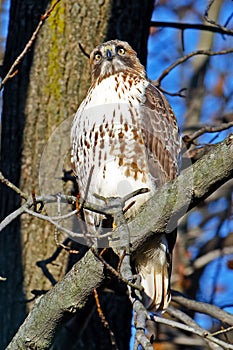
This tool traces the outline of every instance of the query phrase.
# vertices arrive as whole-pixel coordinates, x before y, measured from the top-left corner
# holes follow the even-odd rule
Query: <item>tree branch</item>
[[[187,276],[191,275],[194,271],[202,268],[215,259],[226,255],[230,255],[233,254],[233,248],[232,246],[228,246],[222,248],[213,250],[195,259],[195,260],[192,265],[192,266],[186,268],[185,271],[185,276]]]
[[[74,314],[78,310],[83,308],[87,303],[95,288],[97,288],[104,284],[105,280],[104,270],[104,266],[99,260],[95,258],[91,251],[88,251],[86,255],[77,263],[73,267],[64,277],[61,281],[54,286],[47,294],[39,298],[34,307],[20,328],[10,344],[8,345],[7,349],[48,349],[51,345],[57,328],[65,316]]]
[[[193,51],[182,57],[181,57],[178,59],[167,68],[166,68],[160,76],[154,81],[153,82],[156,86],[160,86],[162,80],[176,67],[186,61],[190,58],[197,55],[204,55],[211,56],[228,54],[233,52],[233,49],[227,49],[225,50],[217,51],[203,50],[199,50]]]
[[[206,314],[219,320],[223,323],[226,323],[232,326],[233,324],[233,315],[225,311],[218,308],[217,306],[202,302],[198,302],[192,299],[189,299],[180,293],[176,291],[172,291],[172,300],[182,306],[188,309],[189,310]]]
[[[183,323],[168,319],[163,318],[159,316],[153,316],[154,321],[160,323],[168,325],[174,328],[176,328],[186,331],[184,332],[189,332],[195,334],[212,342],[220,346],[225,349],[229,349],[227,350],[233,349],[233,345],[230,344],[218,339],[214,337],[208,332],[199,328],[184,324]]]
[[[191,167],[185,170],[174,182],[168,183],[159,190],[145,205],[136,217],[130,220],[128,224],[132,246],[131,251],[132,255],[159,232],[165,232],[169,233],[173,229],[176,222],[186,211],[192,208],[206,198],[220,186],[231,178],[233,174],[233,135],[230,135],[225,141],[215,146],[209,153],[204,156]],[[45,295],[41,297],[9,345],[7,349],[12,350],[26,347],[26,345],[36,345],[38,349],[46,349],[51,345],[55,332],[58,326],[62,321],[65,314],[75,312],[85,306],[87,301],[92,294],[94,289],[104,285],[106,278],[104,271],[104,265],[89,251],[82,260],[73,266],[72,270]],[[119,235],[121,228],[119,227],[114,232],[114,236]],[[196,333],[192,328],[186,326],[186,330]],[[159,318],[155,320],[160,322],[164,319]],[[212,340],[208,333],[207,338]]]
[[[134,253],[138,248],[143,246],[148,239],[153,238],[154,234],[163,232],[170,233],[176,226],[177,221],[189,210],[199,204],[223,184],[232,178],[233,174],[233,133],[222,142],[214,146],[212,150],[196,162],[190,167],[184,170],[180,176],[174,181],[166,184],[155,193],[154,197],[150,198],[140,211],[137,216],[128,222],[132,247],[130,247]],[[114,240],[119,236],[119,229],[114,230]]]
[[[195,132],[191,135],[184,135],[183,139],[187,146],[191,144],[196,139],[205,133],[213,133],[225,130],[230,128],[233,127],[233,121],[230,122],[221,124],[216,126],[212,126],[208,125],[204,126]]]
[[[25,193],[23,192],[17,187],[6,178],[4,176],[0,170],[0,181],[16,192],[16,193],[20,195],[20,197],[26,200],[28,200],[29,196]]]
[[[183,31],[187,29],[199,30],[203,31],[207,31],[215,33],[224,34],[231,36],[233,36],[233,31],[232,29],[228,29],[222,26],[216,26],[206,24],[192,23],[169,22],[160,21],[151,21],[150,26],[153,27],[168,27],[182,30]]]
[[[200,326],[189,316],[184,312],[171,306],[169,306],[168,310],[165,311],[169,314],[169,315],[174,317],[183,323],[189,326],[202,333],[203,334],[208,332]],[[220,347],[216,344],[211,342],[213,341],[206,339],[206,337],[202,337],[204,338],[203,340],[208,344],[209,348],[209,349],[216,350],[220,350],[223,348],[221,347]]]

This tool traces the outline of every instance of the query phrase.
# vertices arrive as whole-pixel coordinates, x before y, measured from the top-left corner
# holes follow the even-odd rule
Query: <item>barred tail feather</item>
[[[148,274],[145,270],[139,271],[141,278],[141,284],[145,290],[142,295],[143,299],[143,303],[147,309],[147,310],[152,311],[162,311],[167,308],[171,298],[170,293],[170,276],[169,278],[167,263],[162,266],[158,266],[154,263]],[[152,263],[152,261],[149,262]]]
[[[151,249],[151,242],[149,246],[150,248],[145,250],[136,256],[136,267],[137,271],[141,277],[141,284],[144,288],[144,292],[142,293],[143,301],[144,306],[150,311],[154,312],[157,311],[162,311],[167,308],[171,298],[170,289],[171,258],[171,253],[170,253],[165,235],[159,235],[156,242],[155,246]]]

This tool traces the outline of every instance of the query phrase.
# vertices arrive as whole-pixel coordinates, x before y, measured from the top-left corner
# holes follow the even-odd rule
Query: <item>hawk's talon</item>
[[[115,219],[112,224],[112,229],[113,231],[116,230],[117,226],[116,221],[115,223]]]

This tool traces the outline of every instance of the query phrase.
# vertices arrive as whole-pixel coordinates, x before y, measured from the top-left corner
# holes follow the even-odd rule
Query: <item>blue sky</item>
[[[186,30],[184,33],[184,52],[182,51],[181,42],[181,33],[179,30],[170,28],[163,28],[159,30],[159,35],[154,35],[150,37],[148,44],[148,62],[147,66],[148,76],[153,80],[157,78],[165,68],[167,68],[176,59],[184,54],[195,50],[199,39],[200,30]],[[169,7],[160,5],[158,0],[153,15],[151,20],[197,23],[202,23],[202,14],[204,13],[207,2],[199,0],[195,1],[181,1],[169,0]],[[233,91],[233,83],[232,58],[232,54],[225,56],[224,60],[220,60],[218,56],[211,58],[211,69],[206,77],[205,82],[207,91],[215,84],[218,75],[221,71],[227,75],[226,81],[226,85],[229,90]],[[191,60],[189,60],[184,64],[174,69],[162,82],[162,87],[171,92],[176,92],[181,88],[187,86],[190,76],[191,68],[190,70]],[[179,97],[171,97],[167,96],[177,116],[181,129],[184,122],[185,109],[185,100]],[[215,105],[219,103],[218,99],[209,98],[208,93],[204,101],[202,123],[208,123],[213,114],[213,109]],[[219,34],[215,35],[213,51],[233,47],[233,37],[225,36],[224,38]],[[224,24],[233,10],[232,0],[225,0],[222,6],[220,16],[220,23]],[[183,4],[187,6],[190,2],[193,6],[195,11],[189,11],[181,17],[180,12],[176,10]],[[232,98],[228,105],[229,110],[233,108]],[[233,27],[233,18],[228,25]]]
[[[5,47],[5,45],[8,29],[9,15],[9,11],[10,1],[8,0],[7,1],[3,1],[2,6],[3,6],[3,10],[0,21],[0,39],[1,37],[0,44],[1,49],[0,51],[3,51]],[[0,122],[1,120],[2,100],[2,92],[0,92]],[[3,63],[1,62],[0,62],[1,65]]]

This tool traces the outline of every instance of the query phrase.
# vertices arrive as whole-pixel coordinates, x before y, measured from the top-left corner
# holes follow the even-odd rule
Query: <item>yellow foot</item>
[[[117,225],[115,221],[113,221],[112,227],[113,231],[117,228]]]

